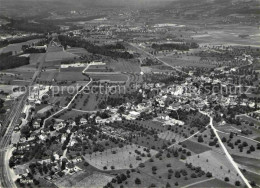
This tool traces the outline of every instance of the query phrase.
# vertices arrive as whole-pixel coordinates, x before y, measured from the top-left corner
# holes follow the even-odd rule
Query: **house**
[[[85,118],[81,118],[80,120],[80,124],[86,124],[88,122]]]
[[[37,121],[35,121],[33,125],[34,129],[39,129],[40,127],[40,123]]]
[[[108,119],[102,119],[102,118],[98,116],[95,118],[95,122],[98,124],[105,124],[107,120]]]
[[[45,134],[41,134],[40,136],[39,134],[39,139],[43,141],[44,141],[49,137]]]
[[[160,119],[167,121],[171,118],[167,115],[163,115],[159,117],[161,118]]]

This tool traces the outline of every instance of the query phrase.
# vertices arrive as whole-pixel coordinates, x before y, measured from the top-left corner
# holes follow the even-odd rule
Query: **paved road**
[[[209,179],[203,180],[193,183],[190,184],[182,187],[183,188],[187,188],[191,186],[192,186],[205,182],[210,181],[215,179],[216,178],[211,178]]]
[[[252,188],[250,184],[243,174],[242,173],[239,168],[237,164],[237,162],[236,164],[226,148],[221,139],[216,128],[214,127],[213,122],[213,118],[210,116],[211,115],[205,112],[201,111],[199,112],[201,113],[208,116],[210,119],[210,125],[213,131],[217,138],[219,143],[223,150],[225,154],[225,155],[239,175],[248,188]]]
[[[38,68],[34,74],[30,84],[25,93],[17,103],[12,109],[10,114],[9,119],[6,125],[4,125],[8,127],[4,136],[1,138],[0,143],[0,149],[7,148],[10,144],[11,139],[13,131],[15,127],[16,123],[19,118],[30,92],[31,87],[37,79],[40,74],[43,64],[45,61],[45,54],[43,57],[39,59],[39,64]],[[6,161],[6,150],[1,150],[0,153],[0,181],[1,185],[0,187],[7,188],[11,188],[16,187],[16,186],[11,177],[8,165]]]
[[[166,65],[167,66],[171,67],[178,72],[188,75],[189,74],[179,69],[174,66],[173,66],[162,60],[152,54],[148,52],[143,49],[142,49],[135,45],[131,43],[128,43],[128,44],[137,49],[143,52],[149,56]]]
[[[92,81],[92,77],[89,82],[78,91],[77,92],[73,97],[69,103],[68,102],[67,106],[64,107],[60,110],[50,116],[44,120],[42,128],[43,127],[44,127],[46,122],[53,117],[58,114],[64,111],[65,109],[66,111],[78,95],[79,94],[83,91],[84,91],[84,90]]]

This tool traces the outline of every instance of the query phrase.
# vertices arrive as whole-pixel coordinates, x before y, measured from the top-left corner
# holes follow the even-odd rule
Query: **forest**
[[[15,68],[20,66],[27,65],[29,64],[29,60],[31,60],[27,57],[12,56],[12,53],[10,52],[8,53],[4,53],[0,55],[0,71],[3,70]]]
[[[113,48],[110,44],[110,46],[98,46],[91,43],[82,39],[75,37],[70,37],[62,35],[59,35],[59,40],[63,46],[79,47],[84,48],[89,52],[95,54],[97,54],[107,56],[114,58],[117,58],[130,59],[134,56],[126,51],[124,52],[114,51],[117,47],[121,49],[122,49],[122,46],[120,45],[114,45]],[[114,50],[111,50],[112,49]]]

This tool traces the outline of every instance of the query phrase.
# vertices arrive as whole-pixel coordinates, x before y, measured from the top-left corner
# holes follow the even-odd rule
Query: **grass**
[[[58,76],[56,78],[57,81],[87,81],[88,79],[89,78],[85,76],[81,73],[77,72],[59,72]]]
[[[202,62],[197,59],[197,56],[196,58],[194,57],[189,58],[191,59],[183,58],[167,57],[161,57],[163,58],[159,58],[164,61],[170,65],[174,66],[187,67],[200,67],[211,68],[215,67],[215,65],[208,63],[210,62],[204,63]]]
[[[255,159],[247,157],[240,156],[236,155],[232,155],[233,158],[235,162],[236,162],[249,168],[258,172],[259,172],[260,168],[260,159]]]
[[[46,57],[46,62],[60,61],[72,59],[77,58],[78,56],[68,52],[64,51],[57,51],[53,52],[47,52]]]
[[[166,131],[161,133],[160,134],[159,132],[158,137],[165,140],[170,141],[173,139],[177,140],[176,141],[176,142],[180,142],[184,140],[185,138],[180,135],[180,134],[172,132],[173,131]]]
[[[58,72],[56,70],[52,71],[54,70],[50,71],[46,71],[41,73],[39,80],[41,82],[51,82],[54,78],[55,80],[56,75],[57,77]]]
[[[123,74],[108,74],[102,73],[104,74],[91,74],[90,77],[93,78],[94,81],[98,81],[101,80],[106,81],[119,82],[123,82],[127,81],[127,76]]]
[[[256,184],[260,185],[260,175],[258,175],[254,173],[248,172],[248,171],[244,173],[243,173],[246,178],[250,181],[254,181]]]
[[[165,185],[168,181],[173,188],[175,184],[177,181],[178,183],[178,187],[184,186],[192,183],[195,181],[199,181],[207,179],[204,175],[200,177],[195,178],[191,178],[191,174],[195,172],[194,171],[186,167],[185,163],[176,158],[172,156],[168,158],[164,152],[160,158],[153,157],[153,162],[149,161],[146,162],[144,168],[139,167],[138,170],[140,170],[141,174],[142,177],[142,173],[146,174],[152,177],[151,178],[151,179],[155,179],[159,184],[159,182]],[[175,177],[175,173],[178,169],[178,171],[183,170],[184,170],[188,173],[187,174],[186,176],[182,175],[179,178]],[[170,168],[173,172],[170,178],[168,177],[169,173]],[[154,174],[152,168],[154,167],[158,168],[157,169]],[[166,166],[169,165],[171,166]]]
[[[211,180],[194,185],[188,187],[191,188],[200,188],[204,187],[219,188],[225,188],[223,187],[229,188],[236,187],[234,186],[229,184],[223,181],[216,179],[212,179],[214,180]]]
[[[140,68],[139,62],[136,60],[130,60],[120,59],[116,61],[114,60],[110,60],[112,61],[107,64],[107,65],[112,68],[115,72],[119,72],[134,73],[140,73],[141,69]]]
[[[121,148],[117,147],[116,148],[108,149],[103,152],[102,153],[98,152],[91,154],[86,154],[84,157],[85,160],[93,166],[100,170],[102,170],[104,166],[106,166],[108,170],[113,170],[112,165],[116,170],[121,169],[130,169],[132,164],[132,168],[137,168],[140,163],[144,162],[150,158],[146,156],[143,157],[136,153],[134,152],[137,151],[137,150],[142,153],[146,153],[144,154],[147,155],[147,151],[144,151],[144,147],[139,146],[135,145],[128,145]],[[157,152],[154,150],[150,150],[150,155],[155,155]],[[140,160],[135,159],[139,156]]]
[[[203,152],[211,150],[211,148],[201,144],[188,140],[185,141],[181,143],[183,144],[181,145],[185,144],[187,149],[188,149],[197,154],[203,153]]]
[[[260,154],[260,151],[256,149],[257,147],[257,143],[251,140],[241,137],[236,136],[234,135],[232,140],[229,142],[233,143],[234,147],[234,149],[233,149],[227,145],[227,142],[224,142],[224,144],[230,153],[233,154],[247,157],[252,158],[259,158]],[[237,144],[236,146],[235,143],[237,140],[241,140],[241,143],[245,142],[249,145],[245,147],[244,147],[242,152],[241,153],[239,149]],[[252,144],[255,148],[255,151],[254,151],[249,154],[247,152],[249,149]],[[229,135],[227,134],[219,133],[219,134],[221,138],[225,137],[227,140],[229,137]]]
[[[79,187],[102,187],[104,186],[113,179],[113,176],[101,173],[93,173],[92,175],[88,176],[76,183],[76,186]]]
[[[225,177],[229,177],[230,181],[230,182],[234,182],[238,180],[241,182],[240,178],[237,174],[235,170],[231,164],[226,157],[222,154],[212,151],[207,151],[198,155],[193,155],[187,158],[186,161],[188,163],[192,163],[194,167],[195,166],[200,166],[202,169],[203,170],[207,172],[211,172],[213,176],[214,177],[219,179],[224,180]]]

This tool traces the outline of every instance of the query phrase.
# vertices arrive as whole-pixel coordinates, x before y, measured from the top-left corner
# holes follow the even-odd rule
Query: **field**
[[[255,159],[247,157],[240,156],[236,155],[232,155],[233,158],[235,162],[238,162],[236,163],[243,165],[241,166],[245,166],[249,169],[258,173],[260,172],[260,159]]]
[[[216,66],[217,65],[211,64],[209,63],[211,62],[204,62],[199,60],[198,57],[194,56],[187,56],[190,58],[180,57],[181,58],[176,57],[172,57],[168,56],[169,57],[161,57],[160,59],[165,62],[172,66],[179,67],[199,67],[212,68]]]
[[[211,150],[211,148],[204,145],[199,144],[199,143],[188,140],[187,140],[183,142],[182,141],[182,145],[185,145],[187,149],[188,149],[193,152],[197,154],[203,153],[203,152]]]
[[[84,49],[84,48],[70,48],[66,50],[68,52],[79,56],[82,55],[87,55],[91,54]]]
[[[157,180],[158,183],[166,185],[167,181],[172,187],[178,186],[176,187],[181,187],[192,183],[195,181],[199,181],[207,179],[208,178],[204,176],[206,175],[199,175],[193,178],[192,179],[191,174],[195,173],[194,171],[186,166],[185,163],[180,160],[179,159],[172,156],[168,158],[167,156],[166,158],[166,153],[167,152],[163,153],[161,157],[157,158],[158,157],[153,157],[153,161],[150,160],[145,163],[144,162],[145,167],[139,167],[138,169],[141,173],[141,178],[143,173],[151,176],[151,178]],[[185,174],[181,174],[179,178],[175,176],[176,172],[177,171],[184,171],[187,173]],[[174,185],[177,181],[178,185]],[[155,170],[152,169],[157,169]]]
[[[64,111],[58,115],[58,119],[68,120],[69,119],[75,119],[73,118],[80,116],[80,115],[84,115],[87,113],[83,112],[81,112],[72,110],[70,111]]]
[[[228,146],[227,142],[224,142],[224,144],[229,152],[231,154],[240,155],[238,156],[243,156],[251,158],[260,159],[260,151],[256,149],[257,147],[257,143],[251,140],[247,139],[243,137],[234,136],[234,137],[230,142],[231,144],[232,142],[234,146],[233,150],[230,146]],[[240,140],[241,143],[247,143],[247,146],[243,147],[243,149],[241,152],[240,150],[237,143],[237,145],[234,143],[238,140]],[[229,136],[228,134],[220,133],[219,134],[222,139],[223,137],[228,138]],[[252,145],[255,149],[256,150],[249,153],[248,152],[248,151]]]
[[[102,187],[112,180],[113,177],[114,176],[101,173],[96,172],[92,173],[80,171],[76,173],[71,176],[65,176],[62,178],[54,182],[59,187],[98,187]]]
[[[105,74],[91,74],[90,76],[94,81],[98,81],[100,80],[104,81],[119,82],[125,82],[129,79],[128,78],[126,75],[122,74],[109,74],[103,73]]]
[[[86,154],[84,157],[85,160],[93,166],[101,170],[103,170],[105,166],[106,166],[108,170],[113,169],[111,170],[116,169],[116,170],[121,169],[130,169],[132,164],[132,168],[137,168],[140,163],[144,162],[150,158],[146,156],[144,158],[135,152],[137,150],[142,153],[147,153],[144,149],[145,147],[134,145],[128,145],[121,148],[117,147],[116,148],[108,149],[101,153],[99,152],[91,154]],[[150,150],[150,155],[155,155],[157,152],[154,150]],[[139,156],[139,159],[136,158]]]
[[[110,70],[108,66],[104,65],[90,65],[86,71],[86,73],[89,72],[112,72],[112,70]]]
[[[97,110],[98,105],[100,101],[101,100],[97,99],[95,94],[86,94],[81,97],[83,98],[76,99],[74,103],[72,104],[76,104],[76,105],[75,109],[79,110],[88,111],[92,111]],[[84,102],[84,101],[87,101],[85,105]]]
[[[56,79],[58,82],[61,81],[85,81],[89,80],[88,77],[84,76],[82,73],[78,72],[59,72],[56,78]]]
[[[53,80],[54,79],[55,79],[58,74],[58,71],[56,70],[48,70],[50,71],[41,72],[39,79],[40,84],[42,82],[52,82]]]
[[[195,166],[200,166],[204,171],[208,171],[212,173],[214,175],[212,176],[221,180],[224,180],[225,177],[229,177],[230,181],[231,184],[235,184],[233,183],[238,180],[239,181],[242,183],[239,176],[237,176],[237,174],[235,170],[231,164],[225,156],[219,153],[212,151],[207,151],[198,155],[194,155],[187,158],[186,162],[188,163],[192,163]]]
[[[243,173],[245,176],[249,181],[253,181],[258,185],[260,185],[260,175],[258,174],[253,173],[246,171],[248,172]]]
[[[232,188],[236,186],[234,186],[229,184],[223,181],[221,181],[217,179],[212,179],[214,180],[210,180],[205,182],[199,183],[195,185],[188,186],[188,188],[200,188],[204,187],[219,188]]]
[[[106,64],[110,67],[116,72],[120,72],[133,73],[140,73],[141,69],[140,68],[139,62],[135,60],[131,60],[119,59],[118,61],[112,60],[108,63]]]
[[[6,47],[1,50],[3,51],[0,51],[2,53],[13,52],[11,53],[17,54],[21,52],[22,51],[22,47],[23,45],[27,45],[38,42],[38,41],[42,39],[33,39],[35,40],[30,40],[26,42],[11,44],[10,44]]]
[[[171,131],[167,131],[163,132],[159,134],[158,133],[158,137],[165,140],[170,141],[173,139],[177,140],[176,141],[176,142],[180,142],[184,140],[185,138],[183,137],[179,134],[177,134]]]
[[[252,45],[259,46],[259,40],[257,39],[258,35],[258,30],[256,27],[250,26],[244,26],[237,24],[227,24],[229,25],[225,25],[217,26],[211,29],[207,29],[200,31],[203,32],[192,36],[195,40],[201,43],[202,43],[202,45],[206,44],[217,45],[229,45],[227,46],[234,45],[247,45],[245,46]],[[247,38],[242,38],[238,36],[242,34],[246,34],[250,36]],[[204,33],[207,32],[207,34]]]

